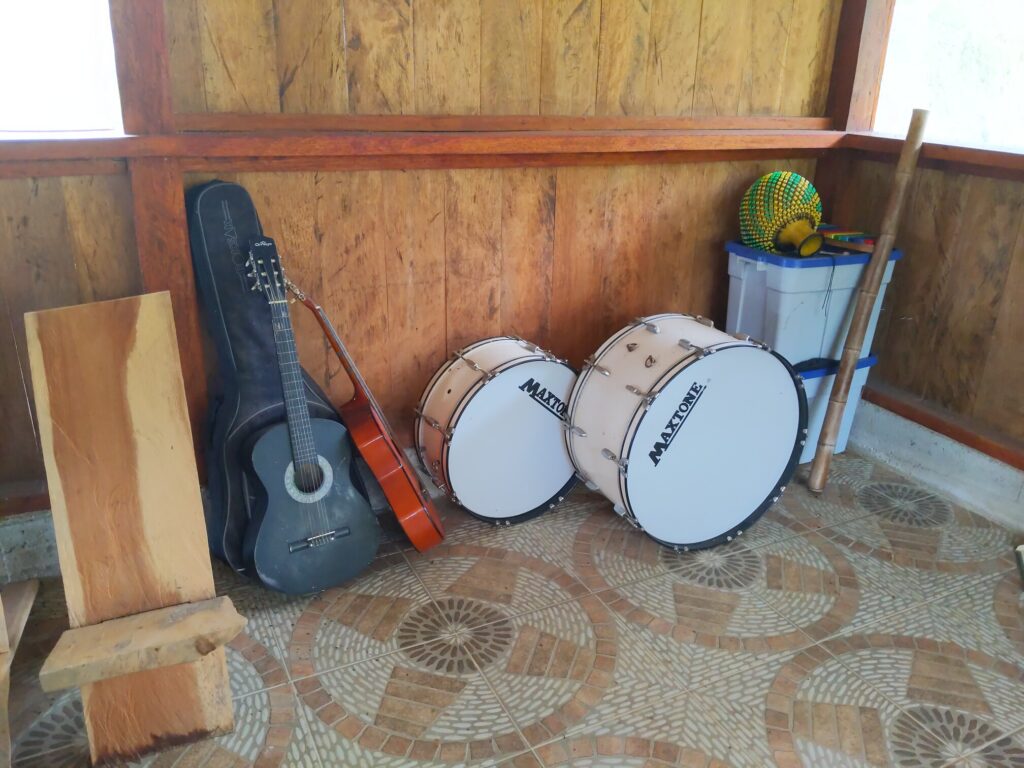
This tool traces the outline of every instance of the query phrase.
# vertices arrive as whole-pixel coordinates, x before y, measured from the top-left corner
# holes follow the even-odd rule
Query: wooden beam
[[[0,590],[0,630],[5,648],[0,654],[0,766],[9,766],[11,762],[10,714],[9,709],[10,675],[13,658],[19,646],[27,620],[38,591],[39,583],[37,579],[5,585]]]
[[[228,597],[221,596],[194,603],[188,603],[141,613],[88,626],[65,631],[43,665],[39,675],[43,690],[49,692],[82,685],[147,670],[196,661],[229,642],[243,630],[247,620],[239,614]]]
[[[574,131],[615,130],[827,130],[832,128],[832,118],[824,117],[747,116],[697,116],[693,117],[494,115],[366,115],[285,113],[253,114],[213,112],[176,114],[174,120],[175,128],[180,131],[227,131],[234,132],[279,131],[300,132],[304,131],[441,132]]]
[[[1020,470],[1024,470],[1024,444],[973,423],[969,419],[952,413],[910,394],[890,386],[875,383],[868,386],[863,390],[863,398],[872,403]]]
[[[110,0],[110,13],[124,130],[131,134],[159,134],[174,130],[170,90],[168,53],[165,31],[164,0]]]
[[[0,162],[39,160],[117,158],[246,157],[333,157],[401,155],[470,155],[607,154],[661,152],[762,151],[785,149],[829,149],[838,145],[845,134],[841,131],[819,130],[698,130],[565,131],[423,132],[354,133],[348,132],[287,132],[236,134],[200,133],[73,140],[19,141],[0,142]]]
[[[137,250],[143,286],[147,292],[170,291],[193,438],[200,467],[200,477],[205,478],[201,449],[205,439],[207,388],[203,354],[203,342],[191,260],[184,200],[184,185],[181,170],[176,160],[168,158],[138,158],[129,160]]]
[[[845,0],[841,12],[826,112],[833,122],[833,127],[842,130],[870,130],[873,126],[895,0]]]
[[[974,146],[924,143],[919,161],[922,166],[954,172],[962,172],[977,175],[1020,180],[1024,180],[1024,152]],[[870,133],[851,133],[846,135],[840,143],[840,148],[857,152],[861,157],[892,162],[897,158],[902,141],[898,138]]]
[[[0,162],[0,179],[35,177],[63,177],[76,176],[119,175],[126,172],[127,167],[123,159],[83,159],[79,160],[27,161]]]

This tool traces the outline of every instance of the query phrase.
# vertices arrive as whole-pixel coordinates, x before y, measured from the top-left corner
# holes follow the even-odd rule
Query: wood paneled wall
[[[0,454],[0,483],[34,482],[43,479],[43,470],[30,403],[31,390],[25,341],[24,312],[138,294],[142,290],[135,248],[130,187],[127,173],[113,175],[12,179],[0,179],[0,393],[0,419],[4,432]]]
[[[745,188],[760,174],[781,167],[812,175],[813,159],[638,166],[292,173],[247,173],[221,176],[244,184],[255,199],[266,232],[278,240],[286,272],[322,302],[399,432],[407,436],[413,407],[431,373],[452,351],[488,335],[515,333],[555,351],[578,366],[612,331],[639,314],[685,310],[724,320],[727,286],[724,241],[735,234],[737,205]],[[301,307],[293,306],[303,365],[337,398],[347,397],[348,382]],[[191,184],[211,177],[192,176]]]
[[[896,267],[874,344],[881,360],[871,376],[1010,437],[1024,440],[1024,188],[1021,182],[920,168],[911,190],[897,244],[907,255]],[[878,230],[885,196],[876,192],[888,188],[894,165],[870,160],[847,159],[841,178],[836,180],[832,220],[872,231]]]
[[[177,112],[307,113],[381,115],[717,115],[824,115],[841,0],[175,0],[166,3],[173,100]]]

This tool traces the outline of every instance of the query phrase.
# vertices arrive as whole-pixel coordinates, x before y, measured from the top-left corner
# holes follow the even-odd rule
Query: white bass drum
[[[498,524],[508,524],[532,518],[559,503],[575,483],[575,472],[562,437],[568,397],[577,376],[575,371],[564,361],[526,341],[513,337],[486,338],[459,351],[434,374],[420,399],[415,426],[415,445],[425,469],[438,487],[475,517]]]
[[[682,550],[703,548],[740,535],[779,497],[793,473],[806,436],[807,407],[802,380],[785,359],[749,337],[727,335],[702,318],[678,314],[662,314],[641,319],[617,332],[588,360],[570,395],[565,442],[581,478],[613,502],[615,510],[661,543]]]

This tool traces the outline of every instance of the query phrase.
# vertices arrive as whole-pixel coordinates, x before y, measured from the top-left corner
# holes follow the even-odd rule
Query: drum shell
[[[595,486],[613,503],[620,515],[627,511],[619,483],[619,465],[602,452],[608,451],[617,459],[622,457],[626,438],[638,409],[643,406],[643,398],[667,372],[688,358],[696,359],[697,353],[680,345],[680,338],[702,348],[724,345],[753,345],[705,324],[693,317],[676,314],[663,314],[649,317],[620,330],[601,346],[577,381],[569,400],[568,419],[572,429],[566,431],[566,444],[573,462],[586,481]],[[644,323],[653,323],[659,328],[656,334]],[[628,390],[627,386],[635,388],[641,394]],[[608,371],[608,376],[599,372],[602,368]],[[631,352],[630,344],[637,345]]]

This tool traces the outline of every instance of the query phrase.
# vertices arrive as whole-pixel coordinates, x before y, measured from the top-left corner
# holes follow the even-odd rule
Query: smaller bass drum
[[[616,511],[663,544],[682,550],[701,548],[741,535],[779,496],[792,475],[806,437],[807,407],[802,381],[785,359],[749,337],[735,337],[715,329],[709,320],[677,314],[665,314],[640,319],[611,337],[587,362],[571,393],[565,441],[582,479],[612,500]]]
[[[576,377],[575,371],[564,361],[526,341],[508,336],[485,339],[460,350],[433,375],[420,400],[415,427],[415,446],[424,466],[434,483],[473,516],[499,525],[528,520],[559,503],[575,483],[575,470],[569,458],[562,436],[567,401]]]

